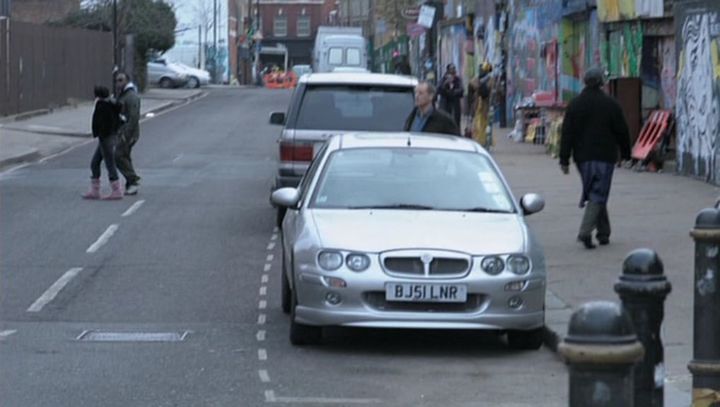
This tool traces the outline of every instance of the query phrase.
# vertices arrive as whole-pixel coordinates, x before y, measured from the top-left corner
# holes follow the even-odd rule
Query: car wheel
[[[507,340],[510,348],[518,350],[538,350],[543,345],[544,339],[544,327],[527,331],[519,330],[515,330],[507,332]]]
[[[320,327],[306,325],[295,322],[295,310],[297,306],[297,299],[295,289],[291,293],[291,299],[292,303],[291,310],[290,335],[289,335],[291,344],[297,346],[319,344],[322,339],[322,328]]]
[[[282,222],[286,213],[287,209],[288,208],[277,208],[276,215],[276,226],[281,229],[282,227]]]
[[[290,314],[292,303],[291,294],[291,290],[287,276],[286,267],[285,255],[283,253],[281,276],[281,305],[282,311],[286,314]]]
[[[159,82],[159,86],[166,89],[169,88],[171,88],[173,84],[172,85],[172,80],[171,80],[168,78],[162,78]]]
[[[195,77],[190,77],[188,83],[188,87],[193,88],[198,88],[200,87],[200,83],[199,79]]]

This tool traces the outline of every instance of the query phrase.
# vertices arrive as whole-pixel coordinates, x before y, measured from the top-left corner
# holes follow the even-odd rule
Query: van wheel
[[[295,290],[293,290],[291,296],[292,306],[289,338],[292,345],[299,346],[320,344],[322,340],[322,327],[306,325],[295,322],[295,312],[297,305],[297,300]]]
[[[511,349],[520,350],[536,350],[540,349],[544,341],[544,328],[538,328],[536,329],[527,331],[521,330],[516,330],[508,331],[507,336],[508,345]]]

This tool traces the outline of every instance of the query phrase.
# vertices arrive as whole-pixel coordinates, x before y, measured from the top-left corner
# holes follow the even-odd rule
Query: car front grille
[[[459,277],[464,275],[470,270],[470,261],[469,257],[432,257],[427,266],[423,261],[423,258],[419,256],[396,256],[388,255],[383,258],[382,263],[386,271],[391,274],[414,276],[439,277],[449,277],[454,276]]]
[[[484,295],[472,294],[468,294],[466,302],[460,303],[419,302],[404,302],[386,301],[385,292],[365,292],[363,296],[364,301],[368,306],[377,311],[390,312],[424,312],[447,313],[472,313],[477,312],[482,309],[486,297]]]

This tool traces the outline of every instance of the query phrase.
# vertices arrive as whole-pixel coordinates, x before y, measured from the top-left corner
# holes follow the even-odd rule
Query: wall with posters
[[[717,164],[720,133],[720,4],[715,0],[681,2],[675,4],[676,40],[678,61],[677,65],[678,73],[676,108],[677,132],[677,163],[679,172],[703,178],[709,182],[718,183],[720,176]]]

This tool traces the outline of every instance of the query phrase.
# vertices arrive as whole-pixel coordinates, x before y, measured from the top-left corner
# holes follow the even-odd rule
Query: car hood
[[[405,210],[316,210],[311,211],[311,216],[322,247],[368,252],[380,252],[399,249],[433,249],[459,251],[475,255],[512,253],[524,251],[526,240],[526,229],[522,220],[517,214],[506,214]]]

